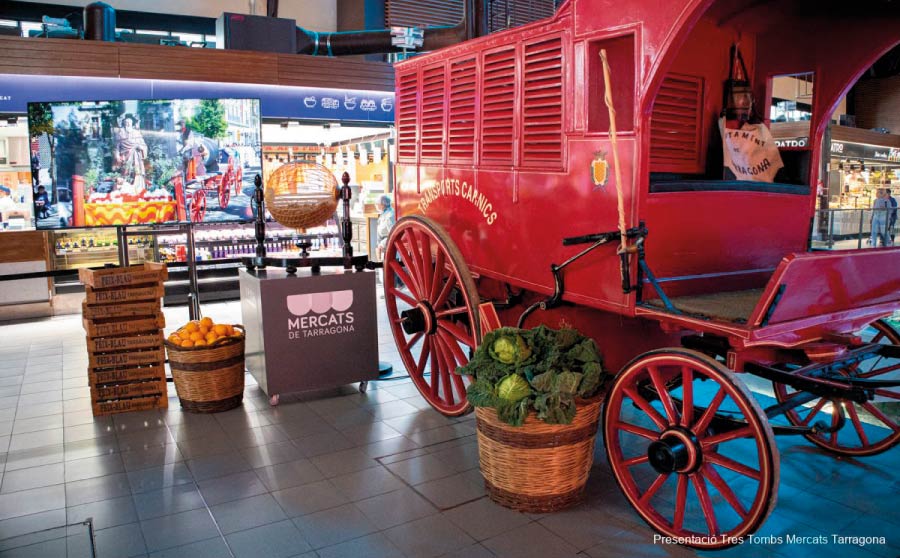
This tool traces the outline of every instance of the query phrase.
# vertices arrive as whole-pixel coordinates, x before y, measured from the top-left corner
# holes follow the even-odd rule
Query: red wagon
[[[478,303],[492,301],[505,325],[570,324],[595,338],[614,376],[604,404],[602,429],[608,458],[617,481],[634,508],[655,530],[701,548],[725,548],[758,529],[775,505],[780,472],[775,434],[795,434],[839,455],[865,456],[885,451],[900,442],[900,334],[887,320],[900,306],[900,248],[811,253],[808,240],[822,165],[820,145],[835,106],[866,69],[900,42],[900,6],[865,0],[851,6],[808,1],[696,0],[617,2],[610,0],[568,0],[552,19],[419,56],[396,66],[398,150],[395,191],[399,219],[387,243],[385,284],[389,318],[402,359],[423,396],[442,414],[467,413],[464,379],[452,373],[481,339]],[[725,103],[722,84],[728,79],[738,44],[754,96],[768,116],[774,75],[814,76],[809,147],[781,153],[786,169],[774,182],[722,179],[722,150],[716,123]],[[608,88],[617,114],[613,120],[604,99]],[[738,374],[746,372],[755,389],[752,394]],[[604,78],[603,50],[611,77]]]
[[[243,176],[242,163],[237,152],[222,148],[220,152],[219,170],[213,173],[201,176],[197,176],[187,181],[188,192],[186,194],[190,201],[190,217],[192,222],[203,222],[205,217],[207,202],[207,195],[211,193],[217,196],[220,209],[224,210],[228,205],[232,195],[240,195]],[[224,165],[225,171],[221,170]],[[193,188],[193,192],[189,191]]]

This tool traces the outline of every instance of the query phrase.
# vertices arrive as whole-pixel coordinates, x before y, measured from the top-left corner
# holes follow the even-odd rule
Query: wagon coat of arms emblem
[[[606,153],[602,151],[597,151],[591,163],[592,178],[595,188],[605,188],[608,182],[609,176],[609,165],[606,159]]]

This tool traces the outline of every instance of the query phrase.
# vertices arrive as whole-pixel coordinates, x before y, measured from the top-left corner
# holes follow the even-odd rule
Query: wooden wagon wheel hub
[[[405,333],[411,335],[422,332],[432,336],[436,332],[438,323],[435,312],[428,301],[420,301],[414,308],[401,312],[402,323],[402,327]]]
[[[699,441],[690,431],[677,427],[664,432],[658,439],[650,444],[647,452],[650,465],[659,473],[674,473],[690,474],[697,470],[702,462],[702,455]]]

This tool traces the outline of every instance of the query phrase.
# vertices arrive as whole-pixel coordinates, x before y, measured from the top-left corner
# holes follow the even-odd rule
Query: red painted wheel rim
[[[739,543],[739,538],[756,531],[774,508],[779,474],[778,454],[771,428],[758,404],[732,373],[705,355],[687,349],[653,351],[632,362],[615,380],[605,404],[603,426],[607,455],[615,478],[635,510],[655,529],[665,535],[678,538],[687,546],[710,549],[723,548]],[[665,472],[659,471],[650,459],[654,446],[664,439],[679,441],[683,438],[694,440],[696,445],[685,444],[685,466]],[[714,414],[725,415],[745,423],[731,431],[715,428]],[[664,394],[652,402],[642,395],[642,388]]]
[[[834,432],[821,432],[804,435],[808,440],[830,451],[844,455],[862,456],[873,455],[883,452],[900,442],[900,423],[879,407],[879,402],[900,400],[900,388],[883,388],[875,390],[876,400],[861,404],[845,399],[828,400],[823,398],[814,399],[804,406],[787,411],[784,415],[792,425],[807,426],[820,422],[828,426],[837,426],[840,420],[836,411],[839,405],[844,418],[844,425]],[[900,360],[878,356],[839,371],[842,375],[885,380],[900,380]],[[900,334],[884,321],[878,319],[860,334],[866,342],[900,344]],[[785,384],[773,383],[774,393],[780,403],[800,394]]]
[[[205,193],[202,189],[198,189],[192,194],[191,199],[192,200],[190,209],[191,219],[192,222],[201,222],[204,220],[206,208],[206,197]]]
[[[463,261],[445,233],[435,225],[423,219],[409,217],[398,221],[389,237],[384,258],[384,280],[385,298],[391,327],[400,356],[412,380],[423,397],[439,412],[448,416],[462,415],[470,410],[465,391],[469,379],[452,371],[468,362],[468,349],[474,349],[480,340],[476,310],[472,302],[477,293]],[[404,332],[402,311],[418,307],[424,316],[425,330],[410,334]],[[398,288],[396,280],[403,284]]]
[[[218,186],[218,193],[220,208],[222,209],[226,208],[230,200],[230,191],[234,176],[229,171],[222,179]]]

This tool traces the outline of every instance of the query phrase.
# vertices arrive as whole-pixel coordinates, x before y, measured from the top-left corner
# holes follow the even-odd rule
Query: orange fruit
[[[208,344],[206,341],[201,339],[193,343],[195,347],[207,346]]]
[[[180,346],[184,348],[190,348],[194,346],[194,342],[189,339],[187,339],[182,341]]]
[[[209,328],[208,328],[205,326],[200,326],[199,331],[198,329],[199,333],[200,333],[205,336],[209,333]]]
[[[175,344],[180,344],[181,340],[180,336],[176,335],[178,334],[173,333],[168,337],[168,341]]]
[[[205,339],[207,343],[211,343],[215,341],[218,337],[215,332],[210,332],[206,334]]]
[[[231,325],[226,325],[227,333],[227,335],[231,336],[234,335],[235,331],[234,327]]]
[[[204,317],[200,322],[200,326],[208,328],[212,327],[214,323],[212,319],[208,317]]]
[[[204,336],[202,333],[198,332],[194,332],[190,334],[190,340],[195,342],[200,340],[204,340]]]
[[[192,322],[189,322],[189,323],[185,325],[182,329],[183,329],[187,332],[192,333],[198,331],[199,327],[196,323]]]
[[[229,334],[228,331],[228,327],[224,325],[220,324],[216,324],[215,326],[214,324],[213,330],[217,336],[224,336]]]

